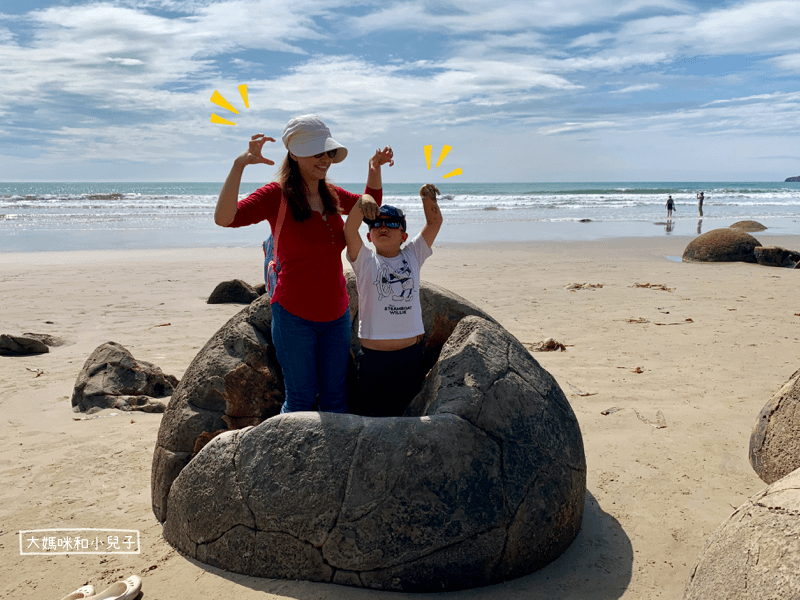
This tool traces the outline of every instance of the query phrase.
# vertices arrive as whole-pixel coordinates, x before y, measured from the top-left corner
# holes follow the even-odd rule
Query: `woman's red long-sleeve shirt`
[[[341,257],[345,247],[344,222],[340,215],[326,215],[326,219],[319,213],[311,210],[311,217],[301,222],[296,222],[288,206],[279,238],[277,256],[281,266],[277,285],[272,297],[272,302],[279,302],[282,307],[294,315],[310,321],[321,322],[331,321],[342,316],[349,305]],[[229,227],[241,227],[267,220],[274,233],[282,194],[280,183],[273,182],[260,188],[238,203],[236,216]],[[343,212],[347,214],[361,196],[334,186]],[[365,193],[371,195],[380,206],[382,200],[382,190],[367,187]]]

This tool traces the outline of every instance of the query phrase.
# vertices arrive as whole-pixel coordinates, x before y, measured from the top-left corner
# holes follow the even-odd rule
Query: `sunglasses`
[[[314,158],[319,159],[320,159],[326,154],[331,159],[335,157],[337,153],[338,149],[333,149],[335,150],[330,150],[325,152],[319,153],[314,155]]]
[[[401,223],[397,221],[380,220],[370,224],[370,229],[378,228],[382,226],[392,229],[397,229],[402,227]]]

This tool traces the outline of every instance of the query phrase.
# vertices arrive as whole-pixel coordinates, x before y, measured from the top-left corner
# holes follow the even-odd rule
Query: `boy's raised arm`
[[[353,207],[350,211],[344,226],[344,233],[348,256],[351,261],[355,261],[363,245],[363,241],[359,233],[359,228],[362,222],[364,215],[362,208],[362,200],[367,199],[374,201],[371,196],[365,194]]]
[[[421,234],[430,248],[432,248],[436,237],[441,227],[443,220],[442,215],[437,203],[436,195],[440,193],[437,187],[432,184],[426,184],[421,187],[419,192],[422,200],[426,223],[421,230]]]

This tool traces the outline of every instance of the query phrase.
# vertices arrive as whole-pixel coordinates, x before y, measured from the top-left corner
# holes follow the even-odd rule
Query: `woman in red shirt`
[[[302,115],[289,121],[282,137],[288,153],[274,181],[255,191],[242,201],[237,201],[243,169],[250,164],[276,164],[261,155],[265,141],[276,141],[261,134],[252,135],[248,150],[237,157],[220,193],[215,213],[215,223],[228,227],[239,227],[267,220],[275,232],[281,202],[288,203],[277,246],[280,270],[271,301],[273,343],[284,375],[285,400],[281,413],[316,409],[332,412],[347,412],[346,377],[350,344],[350,323],[349,304],[341,259],[345,245],[342,214],[347,214],[358,201],[365,215],[377,216],[382,198],[381,165],[393,162],[393,152],[389,146],[377,151],[370,159],[365,195],[354,194],[325,181],[330,164],[341,162],[347,156],[347,149],[332,138],[329,128],[315,115]]]

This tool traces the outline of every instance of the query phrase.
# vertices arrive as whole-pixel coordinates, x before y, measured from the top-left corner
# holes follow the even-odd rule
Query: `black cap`
[[[380,221],[395,222],[400,223],[404,233],[406,230],[406,220],[402,210],[390,205],[381,206],[379,215],[377,219],[367,219],[366,217],[362,220],[370,227],[375,227]]]

